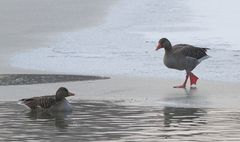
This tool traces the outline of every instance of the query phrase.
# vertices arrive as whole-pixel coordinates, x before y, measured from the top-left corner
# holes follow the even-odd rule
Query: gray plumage
[[[190,79],[190,85],[192,88],[192,85],[196,85],[197,81],[199,78],[195,75],[192,72],[193,69],[202,61],[210,57],[206,54],[208,48],[204,48],[192,46],[193,45],[183,44],[177,44],[173,46],[172,46],[170,41],[168,39],[164,38],[163,38],[159,40],[156,50],[163,48],[165,49],[165,53],[164,58],[163,60],[165,65],[169,68],[180,70],[185,70],[186,72],[186,77],[182,85],[174,86],[174,88],[186,88],[186,84],[189,77]]]
[[[210,57],[206,54],[208,48],[204,48],[192,46],[193,45],[183,44],[177,44],[173,46],[171,44],[169,40],[165,38],[161,38],[159,42],[159,48],[165,48],[164,63],[168,68],[171,68],[179,70],[186,70],[187,72],[191,72],[200,62]]]

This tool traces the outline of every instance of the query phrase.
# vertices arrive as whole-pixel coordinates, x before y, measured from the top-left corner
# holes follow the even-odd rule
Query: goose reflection
[[[190,95],[188,96],[197,94],[197,88],[195,87],[190,87],[190,89],[188,91],[185,87],[184,90],[186,94],[186,95]]]
[[[69,119],[67,119],[68,115],[72,114],[70,113],[72,112],[56,112],[52,113],[54,112],[40,111],[29,111],[31,112],[27,112],[26,115],[29,119],[34,120],[40,120],[46,122],[41,124],[45,124],[48,125],[50,124],[56,127],[57,128],[64,129],[68,127],[70,123],[71,123]]]
[[[169,127],[173,126],[175,127],[183,125],[195,126],[202,125],[206,124],[206,120],[202,118],[206,115],[207,112],[204,109],[200,108],[186,108],[168,107],[164,107],[163,111],[164,113],[164,125],[165,127]]]

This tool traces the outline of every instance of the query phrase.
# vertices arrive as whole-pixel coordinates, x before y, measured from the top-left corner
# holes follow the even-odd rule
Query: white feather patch
[[[211,57],[211,56],[206,55],[206,56],[203,57],[199,59],[198,60],[199,63],[202,61],[207,59]]]

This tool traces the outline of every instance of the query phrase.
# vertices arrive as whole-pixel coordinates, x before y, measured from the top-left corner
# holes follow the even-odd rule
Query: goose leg
[[[186,88],[186,84],[190,74],[188,73],[187,72],[185,80],[183,84],[178,86],[174,86],[173,88]]]
[[[196,85],[197,81],[199,78],[191,72],[190,73],[190,83],[191,87],[193,84]]]

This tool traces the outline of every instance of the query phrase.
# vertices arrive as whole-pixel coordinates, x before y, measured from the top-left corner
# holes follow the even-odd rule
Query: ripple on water
[[[240,141],[240,114],[238,110],[232,109],[216,109],[194,108],[161,107],[131,106],[127,106],[119,105],[113,102],[107,101],[90,101],[83,100],[79,101],[73,102],[74,110],[71,114],[61,113],[52,114],[46,113],[35,113],[24,110],[14,102],[0,103],[0,141],[37,141],[40,139],[43,141],[55,140],[54,141],[76,140],[89,141],[151,141],[168,141],[172,140],[183,141],[211,141],[215,140],[228,141]]]

